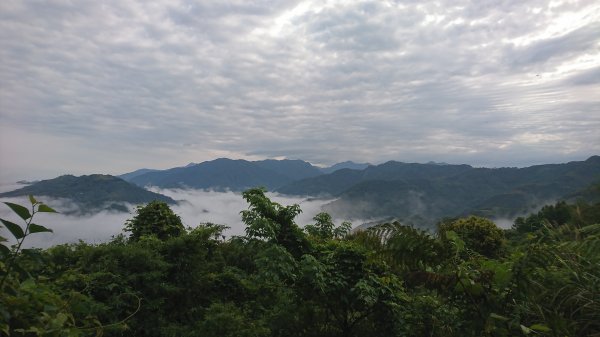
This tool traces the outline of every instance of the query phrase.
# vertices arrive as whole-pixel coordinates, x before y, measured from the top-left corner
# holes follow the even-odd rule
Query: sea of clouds
[[[81,241],[94,244],[110,241],[113,237],[123,233],[123,228],[126,221],[134,216],[136,205],[127,205],[130,212],[102,211],[94,214],[78,215],[71,214],[79,207],[67,199],[57,199],[41,196],[36,196],[37,200],[47,204],[62,213],[39,213],[35,215],[34,223],[53,229],[53,233],[37,233],[26,238],[24,246],[29,247],[46,248],[57,244],[74,243]],[[225,192],[206,190],[163,189],[151,188],[151,191],[166,195],[178,201],[177,205],[171,206],[172,210],[180,216],[185,227],[194,227],[207,222],[225,225],[229,227],[224,233],[226,237],[245,234],[245,226],[242,222],[240,212],[248,208],[248,204],[239,192]],[[333,199],[324,199],[286,196],[275,193],[266,193],[270,199],[282,205],[299,204],[302,211],[295,220],[298,225],[302,227],[313,222],[313,217],[323,210],[323,206],[333,201]],[[23,221],[4,204],[0,204],[0,218],[22,225]],[[337,225],[346,220],[351,220],[354,229],[366,223],[374,223],[383,219],[347,219],[334,217],[334,221]],[[491,219],[500,227],[506,229],[512,227],[513,219],[503,218]],[[28,197],[4,198],[0,201],[29,205]],[[23,184],[0,184],[0,192],[10,191],[23,187]],[[5,228],[0,228],[0,235],[8,239],[10,243],[14,243],[12,236]]]
[[[80,240],[90,243],[100,243],[109,241],[113,237],[123,232],[124,223],[135,215],[135,205],[128,205],[130,213],[104,211],[89,215],[72,215],[45,213],[39,213],[35,215],[34,222],[52,229],[54,233],[37,233],[28,237],[25,242],[25,247],[35,247],[44,248],[63,243],[75,243]],[[178,201],[178,205],[171,206],[174,212],[182,218],[185,227],[195,227],[202,223],[210,222],[229,226],[225,233],[226,236],[243,235],[245,227],[241,220],[240,212],[248,208],[248,204],[242,197],[241,193],[233,192],[222,192],[199,190],[159,189],[153,188],[152,191],[169,196]],[[283,205],[299,204],[303,212],[295,219],[298,225],[303,226],[313,222],[312,218],[321,211],[321,207],[332,200],[284,196],[273,193],[267,193],[268,197],[272,200]],[[77,206],[68,200],[36,196],[37,200],[47,204],[59,211],[73,210]],[[8,206],[0,203],[0,218],[8,220],[21,225],[23,221],[10,210]],[[19,198],[4,198],[0,201],[18,203],[24,205],[30,205],[26,196]],[[22,187],[24,185],[10,184],[0,184],[0,192],[9,191]],[[0,235],[10,239],[12,237],[5,228],[1,228]],[[334,219],[337,224],[341,223],[343,219]]]

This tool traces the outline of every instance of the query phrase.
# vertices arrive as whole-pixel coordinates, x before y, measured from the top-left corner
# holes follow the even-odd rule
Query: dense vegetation
[[[137,209],[137,214],[124,225],[130,236],[119,236],[107,243],[96,245],[81,243],[56,246],[46,250],[20,248],[28,235],[49,230],[32,222],[37,212],[54,212],[31,197],[31,210],[15,204],[5,203],[23,219],[25,227],[2,219],[3,224],[19,242],[12,249],[0,244],[0,334],[15,336],[434,336],[597,336],[600,332],[600,204],[561,203],[543,208],[540,212],[517,220],[512,230],[502,230],[486,219],[474,216],[439,222],[437,232],[426,232],[397,222],[384,224],[365,231],[351,232],[348,222],[336,227],[327,213],[316,215],[314,223],[302,229],[293,221],[301,210],[297,205],[284,206],[269,200],[261,189],[251,189],[242,194],[250,206],[241,213],[247,235],[225,239],[222,235],[225,226],[207,223],[192,229],[184,229],[179,218],[164,203],[154,202]]]

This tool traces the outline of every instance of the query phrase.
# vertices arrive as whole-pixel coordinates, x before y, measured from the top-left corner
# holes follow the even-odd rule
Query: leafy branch
[[[34,233],[53,232],[52,230],[43,226],[33,223],[34,215],[38,213],[59,213],[45,204],[38,201],[31,195],[29,195],[29,200],[31,204],[31,211],[25,207],[21,205],[9,202],[4,202],[8,207],[24,221],[25,225],[24,231],[19,225],[4,219],[0,219],[2,223],[14,237],[17,241],[17,245],[13,245],[13,250],[0,243],[0,253],[7,257],[7,261],[6,270],[0,282],[0,292],[4,290],[4,286],[7,278],[11,271],[14,267],[16,259],[20,251],[26,237]],[[4,241],[5,241],[5,238],[0,238]]]

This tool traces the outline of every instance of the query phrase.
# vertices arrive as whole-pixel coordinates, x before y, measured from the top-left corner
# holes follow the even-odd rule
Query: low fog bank
[[[42,213],[36,214],[34,222],[52,229],[55,233],[39,233],[26,238],[25,247],[35,247],[44,248],[63,243],[75,243],[81,240],[90,243],[102,243],[121,233],[126,220],[132,218],[135,213],[135,205],[127,205],[129,213],[110,211],[104,211],[90,215],[78,216],[74,215]],[[178,205],[171,206],[174,212],[182,218],[185,227],[195,227],[202,223],[209,222],[226,225],[230,227],[224,234],[228,236],[243,235],[245,227],[241,220],[240,212],[249,208],[241,193],[198,190],[164,189],[152,188],[152,191],[166,195],[178,201]],[[283,205],[299,204],[303,212],[296,218],[296,223],[302,227],[313,222],[312,218],[322,210],[333,199],[318,199],[302,197],[293,197],[272,193],[266,193],[270,199]],[[78,207],[68,199],[52,199],[41,196],[35,196],[38,200],[46,203],[60,212],[66,213]],[[354,228],[367,226],[390,219],[346,219],[334,217],[334,222],[338,225],[345,220],[350,220]],[[16,223],[22,226],[23,221],[14,214],[6,205],[0,204],[0,217]],[[506,218],[491,219],[500,227],[506,229],[512,226],[513,220]],[[25,197],[18,198],[4,198],[0,201],[7,201],[29,206],[29,200]],[[0,184],[0,191],[9,191],[24,186],[21,184]],[[0,234],[12,240],[12,235],[2,228]]]
[[[514,222],[515,221],[507,218],[494,218],[489,220],[493,221],[499,228],[506,229],[511,229]]]
[[[110,240],[112,236],[117,235],[122,232],[122,228],[125,221],[133,215],[129,213],[103,211],[92,215],[78,216],[61,214],[45,213],[39,213],[35,214],[33,222],[39,225],[42,225],[53,230],[53,233],[35,233],[25,239],[24,246],[26,248],[36,247],[39,248],[46,248],[54,245],[66,243],[75,243],[81,240],[90,243],[101,243]],[[42,196],[36,196],[36,199],[49,205],[59,212],[64,211],[66,209],[71,210],[77,207],[72,203],[67,203],[64,199],[52,200]],[[19,225],[23,228],[25,223],[5,205],[0,205],[0,217],[13,222]],[[11,202],[23,205],[30,208],[29,200],[25,197],[18,198],[2,198],[3,202]],[[15,243],[12,236],[5,228],[1,228],[0,235],[9,239],[10,243]],[[64,209],[59,205],[65,205]],[[134,209],[132,205],[130,209]]]
[[[206,190],[191,190],[150,188],[149,190],[166,195],[178,201],[179,205],[171,206],[174,212],[181,216],[185,226],[194,227],[201,223],[210,222],[220,224],[224,224],[232,228],[227,230],[226,235],[243,235],[245,227],[242,222],[240,212],[248,208],[248,204],[243,198],[241,193],[233,192],[221,192]],[[303,226],[313,222],[312,218],[321,211],[323,205],[332,200],[320,200],[297,197],[289,197],[274,193],[267,193],[267,196],[273,201],[285,206],[295,204],[299,204],[303,212],[295,219],[298,225]]]
[[[533,206],[529,207],[526,211],[519,212],[515,214],[514,213],[507,216],[495,217],[490,219],[499,227],[503,229],[511,229],[514,223],[517,218],[521,217],[525,218],[532,214],[535,214],[541,211],[543,207],[550,205],[554,205],[561,200],[553,198],[554,199],[538,199],[533,202]]]
[[[114,236],[122,233],[124,223],[135,214],[135,205],[127,205],[130,213],[104,211],[91,215],[80,216],[60,214],[40,213],[35,215],[34,222],[52,229],[55,233],[37,233],[26,238],[24,246],[29,247],[45,248],[62,243],[75,243],[81,240],[90,243],[100,243],[108,241]],[[225,233],[226,236],[243,235],[245,227],[241,220],[240,211],[247,209],[248,205],[239,193],[196,190],[189,190],[151,189],[152,191],[169,196],[178,201],[178,205],[171,206],[174,212],[182,218],[185,227],[195,227],[199,224],[209,222],[226,225],[230,227]],[[296,218],[296,223],[301,226],[312,223],[312,218],[321,211],[322,206],[332,200],[320,200],[297,197],[289,197],[267,192],[268,198],[283,205],[299,204],[303,212]],[[68,200],[62,199],[52,199],[42,196],[35,196],[38,200],[47,204],[60,212],[71,211],[78,206]],[[24,222],[5,205],[0,205],[0,217],[21,225]],[[2,198],[3,202],[12,202],[27,206],[30,204],[26,196],[17,198]],[[0,185],[2,191],[9,191],[24,185],[6,185]],[[12,240],[12,235],[4,228],[1,228],[0,235]],[[343,219],[333,219],[338,225]]]
[[[8,192],[22,188],[28,185],[29,184],[19,183],[15,183],[17,182],[13,183],[0,183],[0,193]]]

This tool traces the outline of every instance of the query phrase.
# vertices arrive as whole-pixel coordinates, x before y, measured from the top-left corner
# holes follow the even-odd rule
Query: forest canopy
[[[203,223],[194,228],[184,228],[179,218],[165,202],[156,201],[139,207],[135,216],[123,225],[129,236],[119,235],[109,242],[98,244],[79,243],[59,245],[46,249],[22,249],[26,237],[50,230],[33,222],[37,213],[56,211],[31,197],[29,207],[5,202],[24,222],[19,224],[2,219],[2,225],[17,241],[17,245],[0,244],[0,332],[9,336],[389,336],[591,336],[600,334],[600,267],[600,204],[558,202],[526,217],[516,219],[513,229],[503,230],[486,218],[472,216],[439,223],[436,231],[426,231],[396,222],[383,224],[364,230],[352,231],[349,223],[335,224],[326,212],[315,216],[314,223],[301,228],[294,220],[301,211],[299,205],[281,205],[270,200],[262,189],[249,189],[243,195],[249,207],[240,213],[246,228],[246,235],[226,238],[222,235],[226,225]]]

